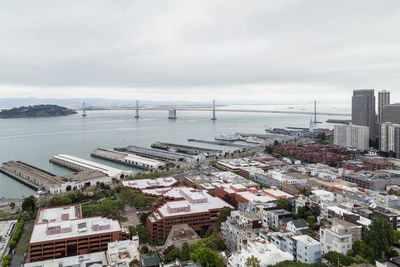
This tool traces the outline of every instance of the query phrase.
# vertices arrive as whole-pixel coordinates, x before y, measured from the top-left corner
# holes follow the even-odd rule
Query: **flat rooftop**
[[[38,224],[52,222],[69,221],[67,220],[81,219],[81,209],[80,205],[73,205],[69,206],[60,207],[48,208],[44,208],[39,210],[36,221],[35,223]]]
[[[48,242],[49,241],[64,239],[87,236],[91,235],[98,234],[121,231],[122,229],[118,221],[113,220],[101,217],[91,217],[93,218],[88,218],[72,220],[68,221],[60,221],[38,224],[35,225],[31,236],[30,243]]]
[[[132,162],[136,162],[142,164],[148,165],[153,167],[156,168],[161,165],[165,165],[166,164],[162,162],[157,160],[144,157],[129,153],[119,152],[111,150],[99,148],[98,148],[93,151],[93,153],[95,153],[100,154],[112,159],[114,158],[119,159],[124,159]]]
[[[43,261],[30,263],[25,263],[23,267],[81,267],[89,267],[89,266],[93,267],[108,266],[106,257],[105,252],[97,252],[95,253],[87,254],[69,257],[62,258]]]
[[[233,207],[218,197],[214,197],[208,194],[206,190],[198,190],[190,188],[179,188],[173,192],[169,191],[175,195],[173,196],[180,196],[186,200],[172,201],[168,202],[159,208],[158,211],[163,217],[167,217],[188,214],[192,214],[199,213],[208,212],[209,210],[220,209],[224,207]]]
[[[149,188],[160,187],[170,187],[177,183],[178,182],[175,178],[171,177],[163,177],[165,178],[147,179],[142,179],[132,180],[122,181],[122,184],[125,186],[141,190]]]
[[[73,156],[64,154],[59,154],[52,157],[55,159],[63,161],[80,166],[87,169],[93,170],[97,170],[107,174],[109,176],[115,176],[120,174],[121,173],[132,173],[129,171],[125,171],[105,165]]]
[[[318,241],[306,235],[301,235],[297,236],[293,236],[292,238],[296,240],[300,241],[308,245],[318,245],[322,244]]]

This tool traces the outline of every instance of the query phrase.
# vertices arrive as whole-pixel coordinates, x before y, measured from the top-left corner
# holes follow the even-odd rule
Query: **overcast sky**
[[[330,103],[350,103],[352,89],[363,88],[388,89],[392,91],[392,100],[400,100],[400,1],[341,0],[288,0],[232,1],[204,0],[158,1],[108,0],[20,1],[10,0],[0,3],[0,98],[15,97],[48,97],[52,98],[95,97],[121,99],[175,100],[203,101],[214,98],[221,101],[278,103],[309,102],[315,99]]]

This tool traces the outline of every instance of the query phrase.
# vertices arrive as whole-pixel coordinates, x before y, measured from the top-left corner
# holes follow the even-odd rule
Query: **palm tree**
[[[249,267],[260,267],[260,260],[257,258],[253,256],[249,257],[248,257],[246,261],[246,266]]]

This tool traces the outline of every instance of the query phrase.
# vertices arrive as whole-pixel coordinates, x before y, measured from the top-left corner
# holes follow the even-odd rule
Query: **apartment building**
[[[320,241],[322,245],[322,249],[325,254],[330,251],[334,251],[346,255],[347,251],[351,249],[354,242],[362,239],[362,226],[354,224],[348,221],[343,220],[338,218],[332,218],[328,220],[328,226],[320,229]]]
[[[247,245],[250,240],[256,239],[258,235],[257,233],[261,230],[262,224],[258,217],[255,215],[247,212],[239,211],[233,211],[226,221],[221,224],[221,238],[224,242],[227,247],[231,252],[238,251],[243,249],[247,249]]]
[[[369,127],[350,124],[346,125],[334,125],[334,144],[337,145],[346,147],[351,148],[355,148],[362,151],[369,149]]]
[[[295,261],[297,261],[308,264],[317,263],[321,262],[322,258],[322,252],[321,243],[314,239],[306,235],[295,235],[292,233],[275,232],[268,235],[269,241],[279,249],[283,251],[288,252],[293,255]]]

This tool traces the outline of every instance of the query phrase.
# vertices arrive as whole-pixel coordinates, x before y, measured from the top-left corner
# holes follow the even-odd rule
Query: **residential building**
[[[320,228],[320,241],[322,245],[322,249],[324,253],[331,251],[335,251],[344,255],[351,249],[354,242],[362,239],[362,227],[358,225],[352,223],[338,218],[331,218],[328,223],[329,223],[328,227],[324,228]]]
[[[192,188],[180,187],[178,188],[173,188],[164,194],[159,198],[160,202],[153,204],[153,212],[147,219],[146,227],[150,235],[150,240],[164,240],[168,235],[173,225],[184,224],[188,224],[191,228],[197,232],[205,231],[211,226],[215,225],[216,219],[218,214],[223,207],[232,207],[218,197],[214,197],[207,193],[207,190],[197,190]]]
[[[287,223],[286,230],[295,234],[305,234],[311,231],[309,227],[307,222],[303,219],[300,219],[296,220],[292,220]]]
[[[226,221],[221,224],[221,238],[224,242],[227,247],[231,252],[238,251],[243,249],[247,249],[247,244],[252,240],[256,239],[260,230],[261,230],[262,224],[257,216],[248,212],[238,211],[233,211]]]
[[[400,124],[384,123],[383,122],[380,126],[380,150],[386,152],[394,152],[395,156],[400,159]]]
[[[268,235],[267,237],[271,243],[281,250],[290,253],[293,257],[295,261],[297,261],[308,264],[316,263],[320,263],[322,259],[322,252],[321,243],[314,239],[306,235],[295,235],[289,232],[275,232]]]
[[[288,252],[284,252],[275,246],[269,243],[264,240],[259,239],[250,241],[246,249],[236,252],[232,253],[232,254],[228,259],[227,267],[247,267],[246,263],[247,259],[253,256],[257,258],[260,262],[260,267],[266,267],[274,265],[284,261],[291,261],[295,258]]]
[[[383,90],[378,92],[378,123],[382,123],[383,121],[383,110],[386,105],[390,105],[390,92],[385,90]]]
[[[131,261],[136,260],[140,261],[139,244],[139,240],[138,236],[133,236],[131,240],[127,240],[112,242],[108,243],[108,249],[106,253],[107,259],[109,266],[114,267],[129,267]]]
[[[39,209],[29,244],[29,262],[42,260],[46,260],[66,257],[86,254],[89,251],[98,251],[107,250],[109,242],[129,239],[129,231],[121,226],[118,221],[100,217],[82,218],[80,205],[74,205],[62,207]]]
[[[132,180],[122,181],[123,186],[129,187],[136,190],[144,190],[160,188],[168,188],[174,186],[178,184],[178,182],[175,178],[171,177],[162,177],[164,178],[148,179],[140,179]]]
[[[351,148],[355,148],[362,151],[369,149],[369,126],[361,126],[350,124],[345,125],[334,125],[334,144],[337,145],[346,147]]]
[[[376,119],[375,100],[374,89],[363,89],[361,90],[354,90],[352,100],[352,124],[361,126],[365,126],[369,127],[369,136],[370,140],[375,140],[376,135],[377,136],[375,128],[376,128]]]
[[[292,219],[292,216],[290,212],[283,209],[276,209],[274,210],[268,210],[264,212],[263,223],[264,226],[265,224],[265,227],[274,228],[272,229],[286,228],[286,224]]]

